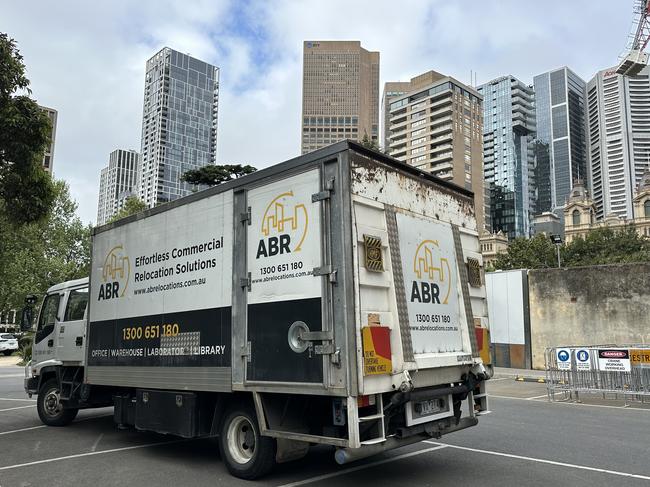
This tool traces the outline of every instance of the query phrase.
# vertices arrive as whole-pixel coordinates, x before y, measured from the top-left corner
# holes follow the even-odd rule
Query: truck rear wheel
[[[220,431],[219,446],[221,457],[230,473],[239,478],[250,480],[258,478],[268,473],[274,467],[276,445],[274,439],[260,435],[256,414],[253,408],[245,406],[237,406],[228,410],[222,422]]]
[[[60,401],[60,393],[57,379],[53,378],[41,385],[38,393],[37,402],[37,409],[39,417],[43,423],[49,426],[64,426],[72,422],[77,415],[79,409],[64,409],[63,405]]]

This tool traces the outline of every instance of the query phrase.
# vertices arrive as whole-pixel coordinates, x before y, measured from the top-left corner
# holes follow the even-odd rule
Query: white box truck
[[[80,408],[113,405],[116,424],[189,438],[217,436],[226,467],[236,477],[255,478],[267,473],[274,464],[302,457],[312,443],[336,446],[335,459],[342,464],[383,451],[475,425],[487,406],[484,384],[491,374],[484,279],[472,195],[469,191],[351,142],[343,142],[93,230],[91,278],[60,284],[48,290],[39,313],[31,363],[26,368],[25,391],[38,395],[38,414],[45,424],[59,426],[71,422]]]

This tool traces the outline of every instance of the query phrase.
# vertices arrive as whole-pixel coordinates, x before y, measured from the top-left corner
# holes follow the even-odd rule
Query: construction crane
[[[644,51],[650,39],[650,0],[634,0],[633,10],[634,14],[633,28],[634,36],[630,35],[631,40],[628,46],[628,52],[623,59],[617,68],[616,73],[626,76],[635,76],[648,64],[649,58],[649,54]]]

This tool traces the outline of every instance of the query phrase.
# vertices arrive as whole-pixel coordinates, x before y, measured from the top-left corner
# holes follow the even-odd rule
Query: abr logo
[[[437,304],[447,304],[451,289],[451,270],[448,260],[441,255],[439,242],[436,240],[424,240],[419,245],[416,250],[413,263],[413,267],[416,277],[420,280],[414,280],[412,283],[411,302],[415,302]]]
[[[100,285],[98,300],[107,300],[124,296],[129,283],[130,273],[130,261],[128,257],[125,253],[122,244],[112,248],[107,254],[102,271],[102,276],[103,284]]]
[[[288,191],[274,198],[267,207],[262,219],[262,233],[266,238],[259,241],[256,258],[272,256],[300,251],[308,230],[308,212],[304,204],[294,201],[294,191]]]

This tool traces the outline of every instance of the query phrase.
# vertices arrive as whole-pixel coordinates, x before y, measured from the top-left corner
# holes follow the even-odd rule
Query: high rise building
[[[186,171],[214,163],[216,155],[218,99],[219,91],[219,68],[190,56],[165,47],[147,61],[144,94],[141,163],[138,186],[139,198],[151,207],[190,194],[191,186],[179,180]]]
[[[42,106],[39,106],[43,112],[47,115],[50,120],[51,126],[51,138],[49,146],[46,148],[43,159],[43,169],[51,175],[53,174],[53,162],[56,133],[58,113],[55,109],[50,108]]]
[[[124,203],[128,197],[134,195],[137,179],[137,170],[139,163],[139,156],[138,152],[131,150],[116,149],[109,155],[109,164],[101,170],[97,219],[97,225],[103,225],[113,217],[124,205]]]
[[[455,183],[474,192],[476,214],[479,232],[484,230],[487,203],[484,190],[482,135],[483,131],[482,102],[481,95],[474,89],[448,76],[430,71],[411,79],[409,88],[404,94],[393,97],[389,106],[388,135],[390,156],[429,172],[438,177]]]
[[[397,97],[406,94],[411,88],[411,82],[385,82],[382,98],[382,112],[381,143],[384,149],[387,150],[390,143],[389,137],[390,133],[388,129],[390,122],[390,103]]]
[[[587,179],[587,148],[585,102],[586,83],[566,66],[534,77],[534,82],[537,140],[535,146],[536,167],[535,176],[537,195],[536,214],[554,210],[562,219],[563,208],[574,181],[578,179]]]
[[[345,139],[361,141],[366,135],[369,140],[379,143],[379,52],[371,52],[362,48],[359,41],[305,41],[303,47],[303,86],[302,109],[301,149],[303,154]]]
[[[535,167],[535,153],[534,149],[535,129],[534,98],[533,89],[512,76],[503,76],[477,87],[477,91],[483,96],[483,141],[484,169],[486,188],[490,197],[490,219],[492,233],[502,231],[508,238],[527,237],[531,235],[531,221],[534,213],[535,197],[534,173]]]
[[[587,83],[587,114],[588,120],[590,185],[591,193],[596,209],[596,218],[600,220],[612,213],[622,218],[632,219],[638,217],[635,213],[634,194],[646,168],[650,167],[650,67],[646,66],[636,77],[616,75],[616,67],[600,71]]]

